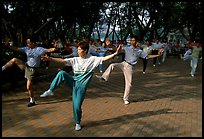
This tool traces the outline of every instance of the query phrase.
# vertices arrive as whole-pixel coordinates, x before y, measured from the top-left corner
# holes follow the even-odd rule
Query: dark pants
[[[149,60],[145,58],[141,59],[143,60],[143,72],[147,71],[146,70],[147,65],[148,61]]]
[[[158,55],[158,50],[152,50],[152,55]],[[157,57],[153,58],[153,65],[155,65],[157,61]]]

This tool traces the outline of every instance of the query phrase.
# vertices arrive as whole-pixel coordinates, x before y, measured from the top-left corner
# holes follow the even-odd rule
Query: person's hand
[[[55,46],[54,49],[54,51],[57,51],[58,50]]]
[[[161,49],[159,49],[158,54],[159,55],[161,56],[164,50],[163,48]]]
[[[47,55],[43,56],[41,56],[41,60],[44,61],[50,61],[52,59]]]
[[[117,47],[116,52],[117,54],[120,53],[121,49],[122,49],[122,45],[121,44]]]

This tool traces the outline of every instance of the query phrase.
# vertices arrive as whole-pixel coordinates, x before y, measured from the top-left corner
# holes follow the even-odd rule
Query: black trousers
[[[158,55],[158,50],[152,50],[152,55]],[[153,58],[153,65],[155,65],[157,61],[157,57]]]

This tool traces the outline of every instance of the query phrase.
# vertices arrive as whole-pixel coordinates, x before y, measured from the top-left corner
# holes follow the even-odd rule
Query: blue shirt
[[[132,46],[127,46],[122,48],[125,50],[125,58],[124,58],[126,62],[130,63],[131,65],[135,65],[137,62],[139,58],[139,57],[144,58],[148,55],[147,53],[143,51],[138,47],[137,47],[133,49],[132,50]]]
[[[21,50],[20,51],[26,54],[27,56],[27,60],[26,64],[31,67],[38,67],[40,66],[41,56],[43,56],[46,52],[46,48],[40,47],[31,48],[29,47],[23,47],[19,49]]]
[[[162,48],[162,46],[160,42],[159,43],[155,42],[151,44],[153,45],[152,46],[154,50],[158,50],[158,49]]]
[[[106,56],[107,52],[105,52],[109,49],[101,46],[98,46],[98,49],[103,51],[99,52],[98,51],[98,56],[102,57]]]

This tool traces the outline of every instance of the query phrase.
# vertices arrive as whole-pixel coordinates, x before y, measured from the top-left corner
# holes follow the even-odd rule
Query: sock
[[[4,71],[6,69],[5,66],[2,66],[2,71]]]
[[[34,101],[34,97],[31,97],[30,99],[30,103],[33,103]]]

